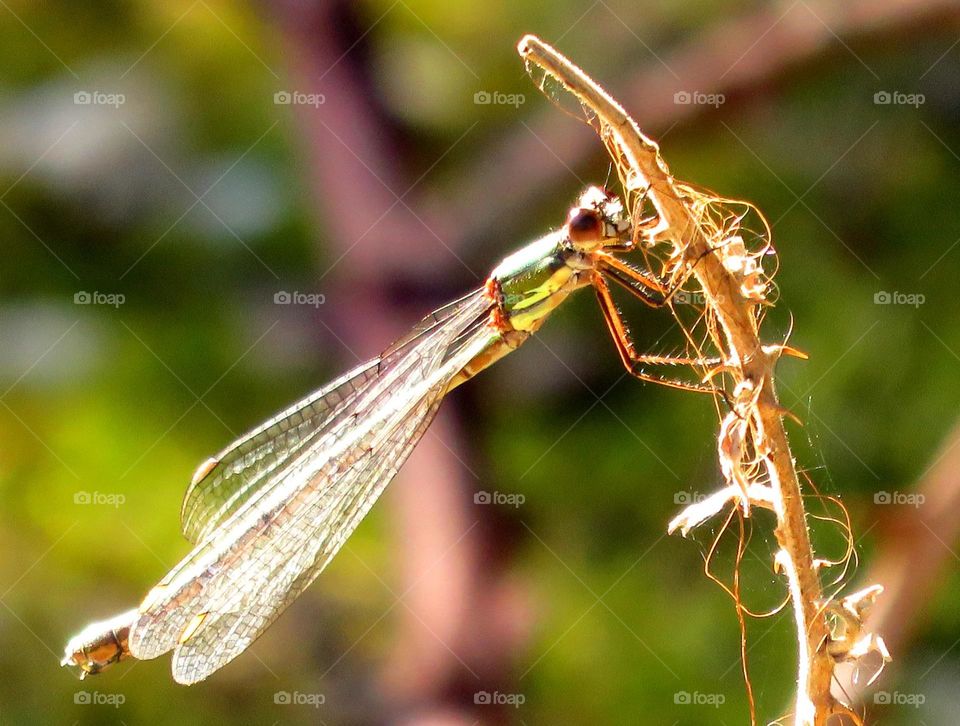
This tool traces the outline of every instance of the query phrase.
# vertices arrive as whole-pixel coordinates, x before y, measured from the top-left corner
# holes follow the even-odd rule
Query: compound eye
[[[571,213],[567,226],[569,238],[572,243],[596,243],[601,241],[603,236],[602,222],[597,211],[589,209],[578,209]]]

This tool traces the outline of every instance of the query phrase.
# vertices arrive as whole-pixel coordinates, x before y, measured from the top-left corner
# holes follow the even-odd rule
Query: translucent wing
[[[450,380],[497,335],[485,325],[488,301],[477,292],[442,321],[425,327],[410,340],[392,348],[374,375],[353,390],[342,405],[324,420],[324,431],[297,453],[289,455],[285,464],[235,507],[217,530],[210,530],[193,551],[146,597],[130,636],[130,650],[136,658],[151,658],[175,647],[174,677],[187,684],[201,680],[244,650],[317,575],[330,560],[396,472],[430,422]]]
[[[232,444],[219,454],[205,462],[197,471],[185,495],[181,510],[181,525],[184,536],[196,544],[222,521],[235,511],[277,471],[285,466],[319,436],[324,422],[336,408],[358,391],[376,374],[379,362],[375,359],[357,367],[327,386],[290,407]]]
[[[347,405],[369,383],[403,355],[404,351],[451,319],[475,298],[478,293],[474,292],[428,315],[407,335],[395,343],[380,357],[362,364],[288,408],[231,444],[199,467],[184,497],[181,512],[181,526],[184,536],[193,543],[198,543],[224,522],[262,487],[268,484],[275,473],[282,470],[317,441],[326,432],[333,413]]]
[[[434,390],[422,399],[410,413],[410,420],[394,429],[375,456],[367,456],[364,465],[355,469],[336,486],[357,492],[340,500],[317,504],[316,512],[300,522],[271,544],[269,555],[263,551],[245,567],[238,568],[237,577],[264,582],[258,588],[237,587],[228,600],[205,618],[196,633],[176,648],[172,664],[175,681],[189,685],[202,680],[244,651],[320,573],[362,519],[429,425],[439,405],[442,391]],[[327,523],[315,530],[311,522],[316,517]],[[243,569],[258,569],[255,575]]]

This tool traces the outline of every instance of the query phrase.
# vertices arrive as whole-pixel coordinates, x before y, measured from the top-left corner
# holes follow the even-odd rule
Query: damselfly
[[[126,657],[150,659],[173,649],[174,680],[188,685],[204,679],[243,652],[324,569],[396,473],[431,422],[445,394],[521,345],[570,293],[592,285],[626,370],[640,379],[700,390],[697,384],[664,379],[643,369],[648,364],[699,364],[703,361],[638,354],[611,294],[611,280],[653,307],[664,304],[665,290],[654,275],[628,259],[641,243],[618,198],[595,186],[582,193],[563,226],[506,258],[493,270],[483,286],[426,316],[416,327],[377,358],[359,366],[260,426],[199,466],[186,493],[181,510],[182,531],[196,547],[151,590],[137,609],[87,628],[69,642],[63,664],[78,666],[82,675],[93,674]]]

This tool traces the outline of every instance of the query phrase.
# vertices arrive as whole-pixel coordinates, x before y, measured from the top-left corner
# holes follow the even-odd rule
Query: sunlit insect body
[[[82,675],[95,674],[128,656],[146,660],[173,649],[174,680],[187,684],[199,682],[243,652],[322,571],[391,480],[431,422],[445,394],[521,345],[575,289],[593,287],[620,355],[629,372],[640,379],[700,390],[699,386],[665,380],[643,370],[646,364],[692,363],[688,360],[638,355],[607,285],[611,280],[652,306],[664,304],[664,289],[652,275],[624,259],[635,249],[631,226],[618,199],[596,186],[583,193],[562,227],[503,259],[481,287],[432,313],[377,358],[360,365],[247,434],[199,467],[186,493],[181,512],[182,530],[196,547],[150,591],[138,609],[86,629],[69,643],[63,664],[78,666]]]

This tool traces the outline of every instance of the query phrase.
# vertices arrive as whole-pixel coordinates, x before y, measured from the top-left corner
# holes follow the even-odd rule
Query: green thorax
[[[570,265],[570,259],[578,254],[564,245],[564,235],[559,231],[540,238],[507,257],[492,272],[490,277],[498,282],[503,295],[502,310],[513,327],[518,330],[533,331],[539,328],[546,316],[574,289],[579,286],[577,270]]]

